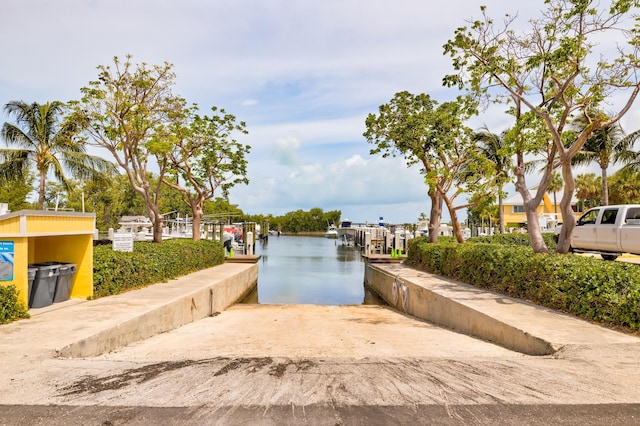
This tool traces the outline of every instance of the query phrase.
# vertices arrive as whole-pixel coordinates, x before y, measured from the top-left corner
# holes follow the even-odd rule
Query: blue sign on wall
[[[14,261],[14,241],[0,241],[0,281],[13,281]]]

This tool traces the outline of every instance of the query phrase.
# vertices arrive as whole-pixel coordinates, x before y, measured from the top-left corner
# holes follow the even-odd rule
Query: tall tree
[[[515,189],[522,197],[525,210],[529,240],[532,247],[536,253],[549,252],[542,235],[542,231],[538,215],[538,208],[542,201],[551,179],[551,173],[556,155],[556,148],[551,139],[546,128],[540,119],[532,113],[522,111],[522,103],[518,98],[513,98],[514,106],[510,112],[514,117],[516,122],[514,126],[505,133],[505,140],[514,146],[516,157],[516,163],[513,171],[515,178]],[[527,181],[527,174],[535,170],[540,165],[542,177],[539,184],[534,190],[530,190]],[[527,160],[531,156],[540,159]]]
[[[164,177],[165,184],[181,193],[183,201],[188,205],[193,214],[192,233],[194,240],[200,240],[200,227],[204,209],[204,202],[213,198],[217,190],[221,189],[224,196],[227,197],[229,189],[239,183],[248,184],[246,155],[250,150],[250,146],[241,144],[234,139],[234,133],[247,134],[245,122],[236,123],[236,117],[222,109],[212,108],[213,116],[194,115],[198,108],[194,106],[185,116],[186,122],[170,127],[175,141],[172,148],[163,160],[167,162],[171,174]]]
[[[640,203],[640,171],[627,168],[623,168],[612,175],[610,180],[611,200],[612,204],[636,204]]]
[[[487,183],[486,174],[490,171],[490,167],[485,167],[487,160],[479,155],[471,139],[471,131],[463,123],[476,110],[465,100],[460,98],[456,101],[439,104],[427,94],[414,95],[406,91],[397,93],[389,103],[380,106],[378,115],[369,114],[366,120],[365,138],[376,147],[370,150],[371,155],[382,153],[384,157],[398,153],[403,155],[408,165],[421,164],[432,206],[429,228],[429,241],[437,241],[443,202],[447,206],[456,238],[459,242],[465,241],[457,215],[458,210],[468,207],[474,203],[455,204],[456,197],[462,194],[471,195],[484,189],[483,183]]]
[[[630,156],[628,142],[630,139],[626,138],[623,130],[619,123],[615,123],[593,131],[591,137],[589,137],[582,148],[574,157],[572,161],[573,165],[587,165],[593,162],[597,163],[601,171],[602,193],[601,205],[609,205],[608,169],[610,164],[615,163]],[[589,125],[584,116],[579,116],[573,124],[579,129]],[[603,114],[597,112],[589,115]]]
[[[614,154],[614,162],[623,164],[623,168],[629,171],[640,171],[640,151],[635,151],[635,145],[640,138],[640,130],[635,130],[635,131],[624,136],[622,140],[619,143],[619,148]]]
[[[456,73],[445,77],[444,84],[465,88],[483,100],[508,98],[517,100],[545,123],[559,157],[565,188],[560,204],[563,217],[572,216],[571,200],[576,187],[571,162],[594,131],[616,123],[629,110],[640,90],[640,31],[640,23],[627,22],[633,7],[638,7],[638,1],[622,0],[612,1],[611,6],[600,6],[596,0],[545,0],[546,8],[538,19],[529,19],[530,31],[519,31],[514,27],[515,17],[507,15],[500,25],[486,15],[486,7],[481,7],[483,18],[470,22],[470,26],[457,29],[454,37],[445,44],[445,53],[451,56]],[[616,94],[626,95],[618,112],[606,119],[593,119],[584,113]],[[589,124],[572,141],[563,136],[569,119],[576,114],[584,114]],[[564,221],[556,251],[563,253],[569,252],[571,234],[575,225],[574,221]],[[594,48],[598,42],[602,48],[604,42],[612,42],[612,58],[607,58]],[[549,177],[545,176],[541,181],[548,181]]]
[[[205,215],[213,215],[225,217],[231,216],[235,216],[239,217],[244,215],[243,211],[235,204],[231,204],[227,198],[221,197],[216,197],[212,200],[206,200],[204,207],[204,211]]]
[[[428,188],[427,193],[431,201],[428,235],[429,242],[436,242],[439,236],[443,202],[441,195],[433,183],[426,179],[426,175],[431,167],[427,155],[437,141],[431,120],[433,112],[438,103],[426,94],[414,95],[404,91],[396,94],[389,104],[380,105],[378,116],[369,113],[365,123],[367,128],[363,136],[370,142],[377,146],[369,152],[373,155],[381,153],[383,157],[403,155],[409,167],[419,163],[423,166],[421,170],[425,177],[425,182]]]
[[[505,139],[506,133],[504,132],[500,135],[493,133],[485,126],[474,134],[473,139],[476,143],[480,154],[488,159],[494,170],[493,178],[497,192],[499,220],[499,232],[504,234],[505,228],[503,207],[504,191],[504,186],[511,180],[510,175],[510,170],[513,166],[512,161],[512,146]]]
[[[493,228],[493,224],[499,223],[500,217],[498,207],[495,203],[495,198],[493,194],[488,196],[477,197],[477,200],[472,200],[477,203],[467,210],[467,219],[473,235],[474,230],[480,225],[482,230],[479,233],[485,233],[485,224]]]
[[[583,210],[586,208],[590,208],[594,206],[594,201],[601,197],[601,185],[598,179],[594,173],[590,173],[586,174],[581,174],[576,177],[576,197],[582,202]]]
[[[3,183],[0,186],[0,202],[4,202],[8,204],[8,209],[11,211],[15,211],[34,207],[27,199],[28,195],[33,189],[33,184],[34,178],[31,172],[26,171],[23,177],[1,182]]]
[[[162,160],[173,147],[174,140],[168,131],[168,127],[183,116],[185,101],[171,92],[175,77],[170,63],[148,67],[145,63],[134,65],[129,54],[123,63],[115,56],[113,67],[100,65],[98,79],[90,82],[88,86],[81,89],[83,96],[81,101],[77,104],[76,117],[83,125],[93,142],[111,153],[119,166],[123,168],[133,189],[143,197],[153,226],[154,242],[162,242],[162,216],[159,207],[162,183],[168,164]],[[149,179],[151,169],[158,167],[157,181],[153,182]]]
[[[8,148],[0,150],[0,158],[2,162],[0,169],[0,179],[9,180],[22,177],[30,165],[34,166],[39,182],[37,207],[42,210],[44,206],[47,177],[51,171],[55,180],[69,188],[70,183],[65,173],[65,169],[77,178],[89,178],[98,179],[102,175],[114,171],[113,165],[105,160],[87,153],[85,141],[79,137],[79,130],[75,122],[62,119],[64,104],[58,101],[48,102],[42,105],[34,102],[30,104],[20,101],[10,101],[4,108],[8,115],[15,118],[15,124],[4,123],[1,134],[8,145],[17,145],[15,149]]]
[[[96,227],[103,231],[113,228],[118,229],[121,216],[137,216],[146,214],[147,208],[141,195],[133,190],[125,173],[115,176],[107,182],[90,180],[74,181],[70,189],[57,188],[56,193],[52,193],[51,188],[48,192],[48,200],[55,202],[57,195],[60,206],[74,209],[81,212],[84,204],[85,211],[96,212]],[[159,205],[162,212],[164,213],[179,209],[179,214],[191,213],[183,204],[179,193],[168,187],[162,187],[162,191]],[[155,185],[156,178],[151,175],[147,178]]]

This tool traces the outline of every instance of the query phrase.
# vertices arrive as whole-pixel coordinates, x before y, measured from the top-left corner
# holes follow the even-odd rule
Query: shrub
[[[224,249],[220,243],[207,240],[197,241],[184,239],[166,240],[161,244],[142,242],[135,243],[134,253],[113,251],[110,245],[98,245],[94,247],[94,297],[99,297],[111,295],[161,282],[199,270],[215,266],[224,263]],[[18,294],[15,286],[0,286],[0,324],[6,324],[18,319],[30,317],[26,307],[18,301]]]
[[[472,243],[481,243],[496,244],[514,246],[530,246],[530,243],[528,234],[497,234],[492,236],[479,236],[470,238],[467,242]],[[543,239],[549,251],[555,250],[557,246],[554,238],[554,234],[549,232],[543,233],[542,234]]]
[[[106,245],[94,247],[94,297],[99,297],[116,294],[132,289],[144,287],[155,283],[162,282],[203,269],[215,266],[224,262],[224,250],[221,243],[207,240],[196,241],[185,239],[173,239],[164,241],[160,244],[148,242],[135,242],[133,252],[121,252],[113,251],[111,247]]]
[[[421,269],[480,287],[530,301],[548,307],[576,315],[586,319],[628,328],[635,331],[640,330],[640,268],[636,265],[620,262],[607,262],[592,257],[555,254],[537,254],[527,245],[521,243],[517,234],[513,240],[511,236],[485,237],[471,240],[466,244],[447,243],[429,244],[423,237],[409,242],[407,263]],[[486,243],[487,238],[494,239]]]
[[[26,308],[18,299],[18,291],[14,285],[7,286],[0,286],[0,324],[6,324],[19,319],[30,317]]]

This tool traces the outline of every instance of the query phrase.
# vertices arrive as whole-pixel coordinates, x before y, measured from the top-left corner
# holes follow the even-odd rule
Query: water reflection
[[[343,262],[350,262],[361,261],[360,252],[353,247],[344,245],[342,243],[336,242],[337,246],[336,247],[336,257],[338,261]]]
[[[386,305],[385,301],[381,298],[367,286],[363,284],[363,290],[364,298],[361,304],[366,305]],[[240,302],[246,304],[261,304],[258,291],[258,287],[256,284],[250,291]],[[266,304],[266,302],[262,302]]]
[[[335,240],[322,237],[282,236],[270,236],[268,243],[257,243],[256,253],[260,255],[258,281],[257,288],[245,298],[244,303],[279,304],[310,304],[331,305],[354,304],[379,304],[377,297],[364,287],[364,262],[358,249],[344,246]]]

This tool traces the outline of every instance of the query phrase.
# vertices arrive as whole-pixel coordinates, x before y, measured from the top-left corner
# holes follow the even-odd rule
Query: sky
[[[366,116],[391,100],[396,92],[427,93],[442,103],[459,94],[442,86],[442,76],[452,71],[450,59],[444,56],[442,47],[468,19],[480,16],[480,4],[487,5],[490,16],[502,16],[506,11],[530,17],[543,7],[543,1],[521,2],[454,0],[436,4],[422,0],[325,0],[316,2],[299,0],[0,0],[0,40],[4,49],[0,61],[0,105],[16,99],[28,102],[67,101],[80,98],[80,89],[97,78],[97,65],[111,65],[115,56],[123,58],[130,53],[133,63],[173,64],[176,77],[173,93],[199,105],[201,113],[208,113],[213,105],[222,108],[247,124],[248,135],[237,135],[237,141],[252,146],[248,161],[249,184],[232,188],[229,200],[248,214],[280,214],[319,207],[325,211],[340,210],[343,217],[358,222],[377,223],[379,217],[390,223],[414,223],[422,212],[429,214],[430,206],[426,187],[417,167],[408,168],[401,158],[383,158],[369,153],[373,147],[363,136]],[[475,119],[475,128],[485,125],[497,134],[510,124],[502,109],[485,112]],[[638,122],[637,107],[626,120]],[[0,123],[10,120],[0,111]]]

